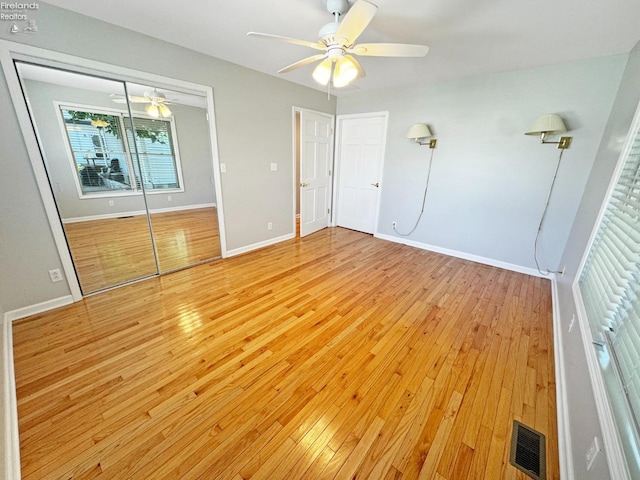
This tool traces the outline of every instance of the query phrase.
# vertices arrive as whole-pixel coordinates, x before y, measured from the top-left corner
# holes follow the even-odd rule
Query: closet
[[[65,239],[81,291],[85,295],[216,259],[222,256],[220,228],[221,216],[218,209],[212,139],[206,95],[169,86],[122,80],[99,74],[75,71],[23,61],[14,61]]]

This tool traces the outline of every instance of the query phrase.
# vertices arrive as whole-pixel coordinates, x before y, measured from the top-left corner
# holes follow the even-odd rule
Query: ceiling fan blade
[[[318,54],[306,58],[281,69],[276,73],[286,73],[293,70],[309,64],[322,59],[326,58],[328,56],[325,54]]]
[[[129,95],[129,101],[132,103],[149,103],[149,101],[146,97],[140,96]],[[126,99],[125,95],[117,94],[110,94],[110,97],[113,102],[118,103],[126,103]]]
[[[345,45],[352,45],[372,20],[377,10],[377,6],[365,0],[358,0],[348,11],[339,25],[336,34],[336,39],[345,39]]]
[[[139,96],[129,96],[129,102],[132,103],[149,103],[152,101],[148,98]]]
[[[122,103],[122,104],[126,103],[126,98],[124,95],[114,94],[110,94],[110,97],[113,102],[118,103]]]
[[[268,39],[275,40],[287,43],[309,47],[318,50],[325,50],[325,45],[317,42],[316,43],[282,36],[262,33],[256,32],[248,32],[247,35],[250,36],[255,36]]]
[[[421,45],[387,43],[386,43],[372,43],[368,44],[359,44],[347,50],[347,52],[363,56],[375,56],[398,57],[423,57],[428,53],[429,47]]]

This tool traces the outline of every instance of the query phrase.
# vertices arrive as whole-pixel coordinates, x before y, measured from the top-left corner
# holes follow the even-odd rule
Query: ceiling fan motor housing
[[[144,96],[148,99],[153,102],[161,102],[166,100],[166,96],[161,92],[159,92],[155,89],[152,91],[148,91],[144,92]]]
[[[318,35],[321,41],[327,46],[334,43],[337,43],[335,37],[339,24],[335,22],[332,22],[325,25],[319,30]]]

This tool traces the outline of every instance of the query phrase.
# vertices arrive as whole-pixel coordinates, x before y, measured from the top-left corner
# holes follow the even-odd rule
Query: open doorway
[[[294,111],[294,156],[295,166],[294,187],[295,217],[294,224],[297,237],[303,237],[329,226],[331,215],[331,205],[333,181],[334,115],[297,108]]]

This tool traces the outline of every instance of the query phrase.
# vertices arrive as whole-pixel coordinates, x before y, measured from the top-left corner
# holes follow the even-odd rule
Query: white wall
[[[277,239],[294,233],[292,134],[292,110],[294,106],[331,113],[335,113],[335,97],[328,101],[325,93],[257,72],[40,2],[37,14],[38,32],[32,35],[10,35],[7,29],[0,29],[0,38],[124,67],[213,87],[220,161],[226,164],[228,172],[222,175],[222,193],[225,210],[227,248],[231,250]],[[4,77],[0,74],[0,160],[3,164],[0,180],[0,301],[8,311],[68,296],[69,289],[65,282],[51,283],[47,271],[61,265]],[[278,172],[270,171],[270,163],[278,163]],[[273,231],[267,231],[267,222],[273,223]]]
[[[439,143],[435,151],[425,213],[415,233],[407,238],[412,241],[529,269],[535,268],[532,247],[559,151],[552,145],[539,145],[539,139],[522,134],[538,116],[549,113],[561,113],[574,140],[570,149],[565,152],[539,250],[542,268],[558,269],[562,253],[621,78],[627,56],[614,56],[604,58],[485,76],[441,84],[351,94],[338,100],[338,115],[374,111],[389,111],[389,127],[381,199],[379,233],[393,236],[392,221],[398,221],[398,231],[410,231],[420,210],[427,170],[428,146],[419,147],[405,137],[409,126],[416,122],[427,122]]]
[[[570,321],[577,315],[576,307],[571,289],[602,204],[634,115],[640,101],[640,42],[631,53],[604,132],[600,142],[593,168],[590,173],[583,196],[576,215],[562,259],[562,264],[566,266],[565,276],[558,279],[558,293],[557,304],[560,315],[560,327],[563,332],[563,340],[562,349],[565,356],[568,400],[572,407],[570,413],[570,424],[573,442],[573,454],[576,478],[587,480],[605,479],[609,478],[606,459],[603,455],[590,472],[585,469],[584,454],[594,436],[602,437],[588,371],[586,365],[585,350],[581,339],[580,324],[576,322],[572,331],[568,333]]]

